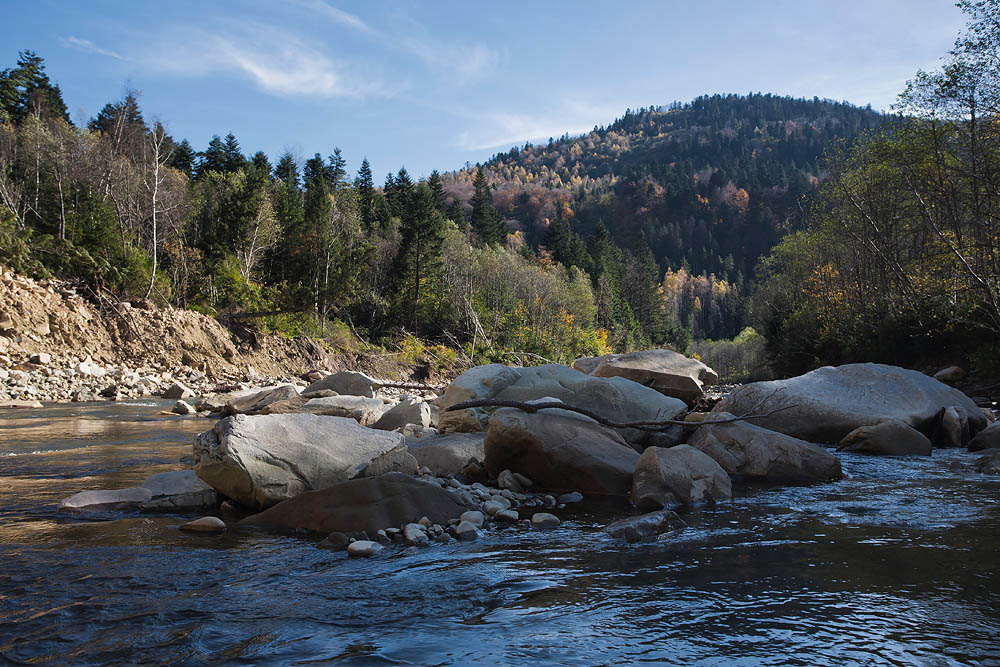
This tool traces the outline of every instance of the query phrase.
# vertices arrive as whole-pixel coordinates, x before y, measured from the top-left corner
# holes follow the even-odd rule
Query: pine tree
[[[227,157],[224,145],[222,139],[217,135],[213,135],[206,150],[201,155],[201,159],[198,166],[197,177],[200,179],[210,172],[225,173],[227,166]]]
[[[365,157],[361,164],[355,184],[358,194],[358,202],[359,214],[362,224],[364,230],[369,232],[374,229],[376,220],[375,199],[375,190],[369,162]]]
[[[347,174],[346,167],[346,161],[342,156],[340,147],[336,147],[331,155],[328,157],[327,176],[331,191],[335,193],[341,188],[344,187]]]
[[[35,114],[42,118],[59,118],[72,125],[59,86],[51,82],[45,71],[44,60],[32,51],[26,50],[20,52],[16,67],[0,72],[0,122],[6,117],[17,123],[29,115]]]
[[[270,177],[272,169],[268,156],[263,151],[257,151],[252,157],[250,162],[257,171]]]
[[[281,156],[274,170],[275,178],[283,182],[288,182],[291,178],[291,183],[297,188],[299,185],[298,167],[295,159],[289,152],[285,152]]]
[[[423,183],[418,186],[402,186],[406,198],[405,213],[401,221],[401,241],[396,263],[396,274],[403,286],[403,301],[408,305],[410,327],[415,334],[420,333],[419,308],[422,295],[422,286],[429,273],[439,268],[442,242],[444,237],[444,219],[436,208],[433,193],[428,185]],[[408,176],[402,168],[396,183],[409,181]]]
[[[223,146],[223,159],[224,171],[227,173],[233,173],[244,167],[246,163],[246,159],[241,152],[239,143],[234,134],[230,132],[225,138]]]
[[[183,139],[180,143],[176,145],[171,155],[170,166],[185,174],[189,177],[193,177],[196,168],[197,154],[187,139]]]
[[[432,194],[436,210],[442,214],[445,214],[447,206],[446,197],[443,186],[443,182],[439,172],[437,170],[433,170],[427,182]]]
[[[472,228],[483,244],[503,243],[506,239],[506,226],[500,218],[492,199],[492,194],[482,167],[481,165],[477,170],[473,183],[474,193],[471,200],[472,210],[470,222]]]

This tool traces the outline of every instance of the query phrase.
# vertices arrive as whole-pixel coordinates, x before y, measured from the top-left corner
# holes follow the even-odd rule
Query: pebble
[[[226,524],[220,519],[216,517],[208,516],[181,525],[179,530],[193,532],[216,533],[221,533],[226,531]]]
[[[352,557],[369,557],[382,550],[383,546],[376,542],[365,540],[360,540],[350,543],[347,547],[348,555]]]
[[[548,529],[558,527],[561,522],[557,517],[551,514],[539,512],[532,515],[531,522],[532,526],[537,529]]]

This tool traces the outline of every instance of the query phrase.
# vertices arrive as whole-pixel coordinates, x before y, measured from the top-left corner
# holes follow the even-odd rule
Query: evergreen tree
[[[198,167],[197,178],[200,179],[210,172],[226,173],[228,164],[226,151],[222,139],[217,135],[213,135],[206,150],[201,155],[201,159]]]
[[[174,147],[170,162],[170,166],[185,174],[187,177],[193,177],[196,168],[197,154],[186,138]]]
[[[289,153],[285,151],[280,157],[274,171],[275,178],[283,182],[291,182],[297,189],[299,185],[299,179],[297,163],[294,157]]]
[[[243,168],[246,163],[246,159],[240,151],[240,146],[234,134],[230,132],[225,138],[223,146],[223,159],[224,171],[228,173],[233,173]]]
[[[433,193],[429,186],[423,183],[416,187],[410,183],[403,186],[398,195],[406,198],[405,213],[401,222],[401,241],[396,263],[396,274],[405,287],[403,300],[407,305],[410,327],[415,334],[420,334],[419,309],[422,294],[422,286],[428,275],[439,268],[442,242],[444,237],[444,219],[436,208]],[[402,168],[396,180],[397,186],[401,183],[407,184],[410,178]]]
[[[443,215],[446,213],[447,206],[446,197],[443,186],[443,182],[439,172],[437,170],[433,170],[427,182],[432,194],[436,210]]]
[[[375,226],[376,220],[375,197],[375,190],[373,182],[372,174],[368,160],[364,158],[361,164],[355,184],[358,194],[358,203],[359,213],[362,224],[364,230],[371,231]]]
[[[258,151],[251,157],[251,163],[256,170],[260,173],[265,174],[270,178],[272,167],[268,157],[264,152]]]
[[[63,100],[59,86],[51,82],[45,71],[44,60],[32,51],[26,50],[20,52],[16,67],[0,71],[0,123],[6,117],[17,123],[29,115],[33,114],[45,119],[58,118],[71,124],[67,108]]]
[[[492,193],[481,165],[477,170],[473,183],[474,193],[471,200],[472,210],[470,220],[471,227],[483,244],[503,243],[506,239],[506,227],[493,203]]]
[[[328,182],[332,192],[336,193],[340,188],[344,187],[347,174],[346,167],[346,161],[342,156],[340,147],[336,147],[333,152],[328,158],[328,165],[326,168]]]

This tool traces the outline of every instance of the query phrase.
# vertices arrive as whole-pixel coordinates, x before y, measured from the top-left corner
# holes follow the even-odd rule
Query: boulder
[[[996,448],[983,450],[983,455],[975,461],[974,466],[975,470],[984,474],[1000,474],[1000,449]]]
[[[141,509],[148,511],[158,511],[189,510],[215,507],[218,503],[218,495],[216,491],[197,476],[194,470],[179,470],[151,475],[140,485],[151,492],[151,498],[140,505]]]
[[[279,384],[274,386],[261,387],[246,389],[211,395],[202,400],[201,409],[211,412],[222,412],[228,403],[270,390],[278,388]],[[152,378],[144,378],[143,382],[152,382]]]
[[[445,524],[451,519],[459,517],[466,509],[437,484],[424,481],[402,473],[394,472],[375,477],[355,479],[314,491],[309,491],[243,520],[240,524],[292,530],[301,529],[326,534],[337,532],[348,534],[364,532],[374,536],[380,530],[406,525],[415,525],[418,518],[426,516],[435,523]]]
[[[703,423],[689,439],[689,444],[715,459],[730,476],[758,481],[803,483],[838,479],[842,477],[841,465],[837,457],[817,445],[743,421],[723,424]],[[727,413],[713,413],[713,419],[733,418]]]
[[[152,498],[152,493],[149,489],[142,487],[130,487],[125,489],[107,490],[92,490],[79,492],[61,501],[58,508],[61,511],[76,511],[122,509],[135,509]]]
[[[197,474],[200,478],[228,497],[248,507],[262,509],[311,490],[324,488],[356,477],[376,475],[393,470],[416,472],[416,461],[407,453],[402,435],[362,427],[352,419],[308,414],[252,415],[236,415],[220,420],[211,430],[198,435],[194,447]]]
[[[169,399],[182,399],[193,398],[195,395],[193,391],[181,382],[175,381],[165,390],[161,394],[162,398]]]
[[[625,518],[612,523],[605,529],[612,537],[630,542],[635,542],[655,537],[662,534],[686,528],[685,522],[674,512],[670,510],[661,510],[639,516]]]
[[[403,535],[405,543],[411,546],[423,546],[429,543],[429,537],[425,526],[418,523],[407,523],[403,529]]]
[[[375,397],[375,389],[381,383],[362,373],[350,371],[340,371],[316,381],[306,387],[302,393],[307,396],[314,393],[325,390],[330,390],[342,395],[350,395],[371,398]]]
[[[713,458],[689,445],[680,445],[668,449],[653,447],[647,448],[640,457],[636,465],[630,497],[639,510],[668,509],[730,499],[732,495],[730,478],[726,472]]]
[[[932,442],[922,433],[902,422],[890,421],[875,425],[858,427],[842,439],[838,446],[838,451],[879,455],[910,455],[931,456]]]
[[[193,521],[185,523],[179,526],[179,530],[190,532],[213,533],[221,533],[227,530],[226,524],[221,519],[211,516],[203,517]]]
[[[532,527],[536,529],[549,529],[558,527],[561,522],[557,517],[549,513],[540,512],[532,515],[531,520]]]
[[[967,446],[971,440],[973,425],[969,423],[968,415],[953,405],[943,409],[934,438],[939,447],[958,447]],[[977,411],[977,415],[982,415],[982,411]]]
[[[428,403],[412,396],[405,396],[401,401],[386,412],[374,423],[373,427],[382,430],[395,430],[408,425],[418,425],[424,427],[430,427],[431,421],[431,411]]]
[[[305,401],[297,411],[313,414],[351,418],[364,426],[371,426],[379,420],[386,410],[386,406],[380,399],[349,395],[338,395],[326,397],[311,398]]]
[[[171,410],[172,413],[182,416],[196,414],[197,410],[191,405],[185,401],[179,400],[174,405]]]
[[[704,396],[703,386],[718,382],[718,376],[711,368],[699,361],[667,349],[656,349],[639,351],[625,354],[609,354],[598,357],[585,357],[574,362],[574,368],[596,377],[622,377],[654,389],[664,394],[690,403]]]
[[[461,513],[459,518],[461,522],[466,522],[472,525],[476,528],[482,528],[484,524],[485,520],[484,514],[480,511],[472,510]]]
[[[478,527],[471,522],[463,520],[454,528],[455,538],[462,540],[476,540],[479,536]]]
[[[891,420],[898,420],[928,435],[936,433],[946,409],[953,406],[958,414],[966,419],[972,434],[986,427],[986,418],[971,399],[961,392],[917,371],[879,364],[865,363],[821,368],[795,378],[744,385],[722,400],[713,411],[742,415],[750,413],[763,414],[781,410],[752,420],[755,425],[813,442],[837,443],[857,427],[874,425]]]
[[[996,448],[1000,448],[1000,421],[997,421],[987,427],[970,440],[968,447],[969,451],[978,451]]]
[[[557,491],[578,490],[587,495],[627,495],[631,487],[633,472],[640,455],[615,431],[579,414],[556,409],[530,413],[506,407],[493,414],[484,444],[486,468],[493,478],[506,469],[526,475],[539,488]]]
[[[934,379],[947,384],[953,384],[963,379],[967,375],[964,369],[958,366],[949,366],[938,371],[933,375]]]
[[[420,466],[428,468],[437,476],[459,476],[468,464],[473,461],[481,464],[485,464],[485,451],[484,447],[485,433],[452,433],[418,438],[406,438],[406,444],[409,452],[416,460]]]
[[[252,415],[261,414],[267,414],[271,406],[299,398],[298,388],[294,385],[288,384],[262,390],[248,394],[234,397],[227,401],[222,410],[225,415],[246,414]]]
[[[367,540],[358,540],[347,545],[347,552],[350,557],[369,557],[382,550],[382,546],[376,542]]]
[[[448,412],[446,408],[461,402],[477,399],[502,399],[526,402],[549,397],[589,410],[611,421],[622,422],[664,420],[673,418],[686,410],[685,403],[621,377],[602,378],[590,376],[565,366],[553,364],[527,368],[509,367],[497,364],[471,368],[453,381],[439,400],[440,413],[438,429],[442,432],[470,432],[483,431],[488,428],[493,408],[475,408]],[[621,429],[621,435],[631,443],[642,443],[648,433],[635,429]]]

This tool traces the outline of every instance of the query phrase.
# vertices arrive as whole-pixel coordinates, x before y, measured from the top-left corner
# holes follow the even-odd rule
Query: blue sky
[[[515,144],[578,133],[613,120],[629,108],[689,100],[702,93],[757,91],[832,98],[886,109],[916,69],[935,67],[965,22],[961,13],[949,0],[837,0],[566,2],[508,0],[502,3],[431,1],[341,2],[325,0],[110,1],[0,0],[0,67],[12,66],[20,49],[33,49],[46,59],[49,75],[60,84],[75,122],[87,119],[129,87],[139,90],[146,117],[160,119],[176,137],[186,137],[200,150],[214,134],[235,133],[247,153],[262,149],[273,158],[286,149],[304,157],[341,147],[353,172],[367,155],[378,180],[403,164],[416,176],[480,161]]]

